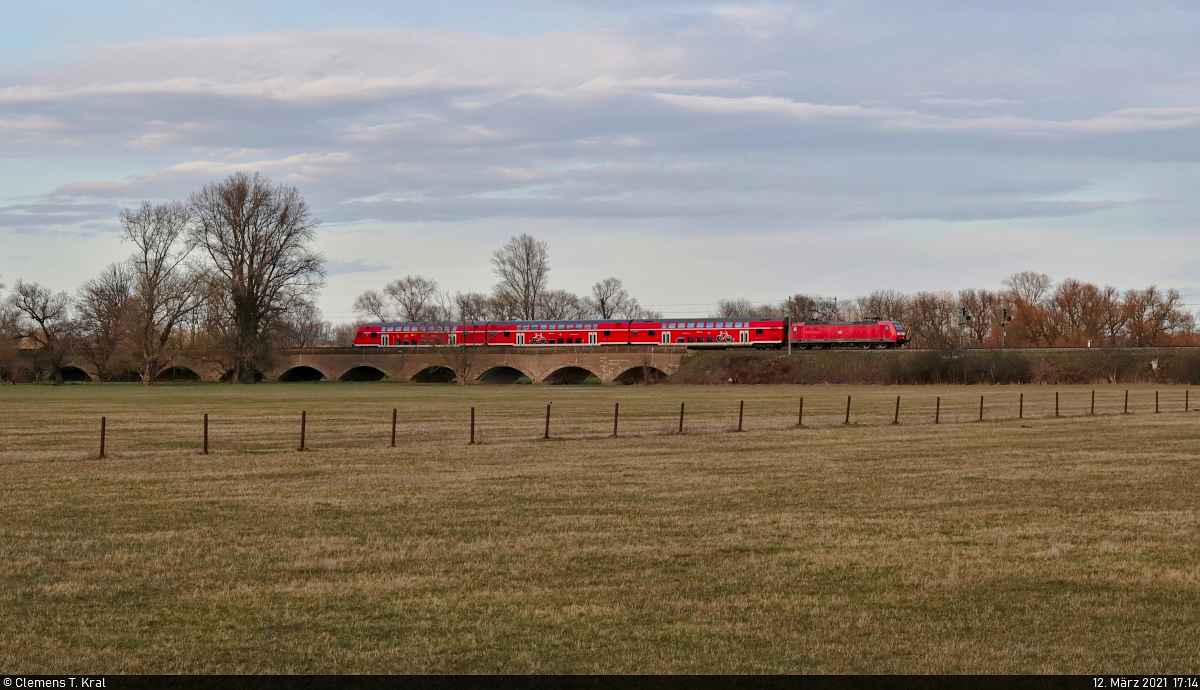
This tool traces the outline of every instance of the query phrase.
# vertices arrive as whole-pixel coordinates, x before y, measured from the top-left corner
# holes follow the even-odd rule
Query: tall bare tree
[[[53,293],[50,289],[35,283],[26,283],[18,278],[8,299],[9,303],[31,325],[28,335],[38,347],[39,351],[35,357],[40,365],[49,368],[56,383],[61,384],[63,380],[62,369],[66,365],[72,343],[72,323],[70,317],[71,297],[64,292]]]
[[[150,385],[166,361],[171,337],[187,316],[198,308],[203,292],[197,288],[198,280],[185,263],[191,248],[186,239],[192,212],[180,201],[156,205],[144,201],[139,208],[123,210],[120,219],[123,230],[122,239],[132,243],[136,250],[129,260],[132,277],[132,296],[130,312],[130,334],[139,362],[142,384]]]
[[[91,364],[101,380],[108,380],[119,351],[128,351],[126,346],[131,314],[130,306],[133,283],[131,272],[125,263],[112,263],[96,277],[87,281],[79,288],[76,298],[76,321],[79,333],[78,348],[81,356]]]
[[[899,321],[905,317],[906,301],[905,295],[894,290],[876,290],[864,297],[859,297],[855,301],[859,317],[863,319],[877,319]]]
[[[592,286],[590,295],[586,298],[588,305],[598,319],[614,319],[623,309],[630,298],[628,292],[622,285],[622,281],[614,277],[610,277],[596,283]]]
[[[584,301],[574,294],[564,290],[549,290],[544,292],[539,296],[537,318],[551,320],[578,319],[586,318],[590,310]]]
[[[401,319],[412,322],[423,321],[432,321],[437,319],[438,287],[436,280],[419,276],[409,276],[390,282],[382,292],[397,305]]]
[[[229,349],[232,356],[232,382],[254,382],[259,372],[266,369],[272,358],[272,342],[283,317],[304,302],[313,300],[324,281],[323,257],[310,248],[318,222],[312,216],[307,204],[294,187],[275,185],[261,175],[238,172],[221,182],[207,185],[190,197],[190,206],[195,219],[188,237],[192,245],[201,249],[209,262],[227,306]]]
[[[494,298],[512,304],[511,312],[524,319],[536,319],[540,297],[547,288],[549,268],[548,243],[535,239],[527,233],[511,238],[504,246],[494,252],[492,260],[493,270],[499,279],[494,291]]]
[[[367,290],[356,298],[352,307],[355,312],[366,317],[372,317],[379,321],[389,321],[394,319],[394,311],[385,298],[380,292],[373,290]]]
[[[0,381],[6,378],[15,384],[15,370],[17,350],[18,325],[20,318],[20,312],[7,300],[0,300]],[[0,282],[0,291],[4,290],[5,284]]]

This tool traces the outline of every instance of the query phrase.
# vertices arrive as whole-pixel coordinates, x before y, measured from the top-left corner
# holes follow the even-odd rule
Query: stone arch
[[[383,380],[388,378],[386,373],[375,366],[363,364],[354,367],[348,370],[341,375],[338,380],[345,382],[371,382]]]
[[[300,365],[291,368],[281,374],[278,379],[282,383],[300,382],[318,382],[326,379],[325,374],[316,368],[304,365]]]
[[[623,372],[613,379],[613,383],[622,385],[643,384],[649,384],[658,382],[666,379],[668,374],[652,366],[635,366]]]
[[[68,365],[61,368],[62,381],[67,382],[92,382],[92,376],[80,367],[72,365]]]
[[[585,368],[578,366],[566,366],[558,369],[550,373],[544,378],[543,383],[553,385],[580,385],[586,383],[600,383],[601,379],[597,374]]]
[[[431,365],[420,370],[415,375],[411,377],[411,381],[415,383],[454,383],[458,381],[458,375],[451,367],[443,365]]]
[[[201,376],[191,369],[186,367],[176,365],[164,369],[159,372],[154,380],[158,382],[197,382],[201,381]]]
[[[476,378],[476,382],[484,384],[505,384],[522,383],[521,379],[525,379],[532,383],[533,377],[521,370],[511,366],[505,365],[498,365],[487,369],[480,373]]]

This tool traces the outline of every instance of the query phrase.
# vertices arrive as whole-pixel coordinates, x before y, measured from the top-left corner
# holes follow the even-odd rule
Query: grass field
[[[0,667],[11,673],[421,672],[1168,673],[1200,669],[1200,414],[1183,412],[1184,388],[1159,386],[1161,414],[1154,414],[1154,388],[1131,388],[1130,415],[1122,415],[1125,387],[1096,388],[1096,417],[1089,416],[1092,387],[1061,388],[1057,420],[1052,387],[854,387],[826,386],[632,387],[426,386],[385,384],[0,387]],[[210,414],[212,454],[200,455],[202,414]],[[96,457],[100,415],[107,416],[107,458]],[[300,410],[308,411],[307,452],[298,452]],[[392,407],[399,410],[398,448],[388,448]],[[483,444],[466,444],[472,405]],[[546,403],[553,402],[551,441],[542,440]],[[620,438],[611,438],[613,403],[621,403]],[[685,435],[676,435],[680,402],[686,402]],[[744,399],[746,433],[732,433]],[[795,428],[800,396],[805,398],[805,428]],[[892,426],[896,394],[903,396],[899,426]],[[852,397],[851,425],[843,425],[847,394]],[[936,397],[941,396],[941,424],[933,424]],[[1026,420],[1015,419],[1022,393]]]

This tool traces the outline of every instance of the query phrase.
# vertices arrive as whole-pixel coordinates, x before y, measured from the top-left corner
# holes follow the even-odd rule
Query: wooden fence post
[[[394,408],[393,411],[391,427],[391,442],[390,444],[392,448],[396,447],[396,436],[397,422],[398,412],[397,408]]]
[[[299,450],[303,451],[306,450],[305,442],[306,440],[306,411],[302,411],[302,420],[300,440],[300,446]]]
[[[743,429],[744,401],[740,401],[739,408],[739,419],[737,431],[742,433]]]
[[[1023,393],[1021,393],[1019,400],[1019,419],[1023,419]]]
[[[545,429],[544,438],[549,440],[550,436],[550,422],[551,410],[552,402],[547,404],[545,423]]]
[[[1096,391],[1092,390],[1091,395],[1091,401],[1090,414],[1095,416],[1095,392]]]
[[[979,415],[979,421],[983,421],[984,407],[984,397],[982,394],[980,398]]]
[[[935,424],[940,423],[940,396],[938,396],[936,401],[935,416]]]
[[[803,417],[804,399],[802,396],[800,399],[799,405],[798,426],[803,426]]]
[[[681,402],[679,420],[679,424],[678,433],[681,434],[683,433],[684,425],[684,419],[685,403]]]
[[[209,415],[205,412],[203,419],[203,454],[209,454]]]
[[[470,444],[475,444],[475,408],[471,406],[470,411]]]
[[[1159,391],[1155,390],[1155,414],[1159,413]]]
[[[619,403],[614,403],[614,411],[613,432],[612,436],[617,437],[618,435],[619,406]]]
[[[851,401],[851,397],[849,394],[847,397],[847,402],[845,420],[844,424],[849,424],[850,422]]]
[[[1055,417],[1061,416],[1059,414],[1059,393],[1060,392],[1056,391],[1055,396]]]
[[[900,396],[898,395],[896,399],[895,411],[893,424],[898,426],[898,420],[900,408]]]
[[[105,457],[106,433],[106,417],[102,415],[100,433],[100,444],[99,455],[101,458]]]
[[[1129,391],[1126,389],[1124,399],[1124,407],[1123,414],[1128,414],[1128,407]]]

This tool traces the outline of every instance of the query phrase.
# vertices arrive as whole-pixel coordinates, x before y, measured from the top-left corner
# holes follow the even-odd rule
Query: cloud
[[[357,259],[346,261],[331,259],[326,259],[324,264],[327,275],[342,275],[347,274],[379,272],[392,269],[390,265],[370,262],[361,259]]]
[[[998,98],[978,99],[957,98],[955,99],[937,98],[927,98],[921,100],[921,103],[935,105],[942,105],[977,106],[998,105],[1021,104],[1027,103],[1023,100]]]

